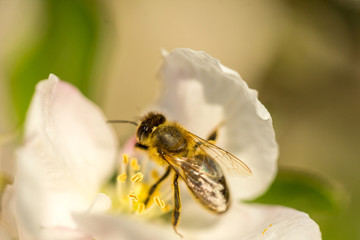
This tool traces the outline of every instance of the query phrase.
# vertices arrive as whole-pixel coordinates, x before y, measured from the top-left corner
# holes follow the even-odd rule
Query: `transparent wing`
[[[229,192],[225,178],[220,168],[212,158],[206,155],[197,155],[191,158],[185,157],[181,157],[166,155],[162,156],[182,178],[197,200],[205,207],[212,211],[219,213],[225,212],[228,208],[229,204]]]
[[[173,167],[175,171],[183,177],[188,174],[193,174],[205,176],[212,178],[218,178],[224,176],[221,170],[213,158],[204,154],[203,155],[199,155],[191,157],[181,157],[169,155],[162,155],[163,159],[165,159],[167,163]]]
[[[242,175],[251,175],[251,171],[249,167],[243,162],[239,159],[230,153],[223,149],[205,140],[190,132],[188,132],[191,138],[199,148],[200,149],[206,154],[210,156],[219,164],[231,172]]]

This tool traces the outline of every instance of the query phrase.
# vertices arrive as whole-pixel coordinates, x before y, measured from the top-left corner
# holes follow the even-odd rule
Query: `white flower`
[[[142,194],[150,183],[150,170],[154,166],[149,162],[143,161],[138,164],[136,160],[130,164],[126,158],[117,167],[120,171],[117,183],[106,183],[115,169],[114,163],[116,148],[116,141],[100,110],[82,96],[75,88],[51,75],[49,79],[38,84],[27,118],[24,146],[18,151],[18,171],[14,187],[15,193],[15,202],[14,207],[21,239],[97,239],[101,240],[136,239],[179,239],[172,229],[170,221],[164,221],[166,214],[171,210],[154,206],[143,214],[139,204],[135,198],[143,198]],[[163,93],[158,102],[149,109],[163,112],[169,119],[177,121],[192,132],[204,138],[222,121],[226,121],[219,131],[218,145],[243,160],[252,169],[252,176],[247,178],[226,174],[232,197],[232,205],[228,212],[222,215],[214,215],[202,209],[196,201],[190,197],[187,188],[181,189],[182,203],[182,216],[179,229],[186,239],[322,239],[317,224],[306,214],[286,207],[248,204],[239,203],[243,199],[251,199],[262,194],[273,180],[276,173],[276,163],[278,151],[270,114],[257,98],[257,92],[249,88],[236,72],[226,68],[205,53],[184,49],[178,49],[166,54],[161,73],[164,83]],[[126,180],[126,174],[120,175],[124,168],[132,169],[132,173],[142,172],[141,182]],[[170,186],[164,183],[159,193],[167,208],[171,202],[166,191],[171,190]],[[127,198],[130,191],[134,191],[134,198]],[[129,184],[121,185],[124,181]]]
[[[99,108],[88,100],[74,87],[67,83],[58,80],[56,76],[50,75],[49,79],[38,83],[26,120],[24,146],[17,151],[18,167],[14,186],[15,190],[15,214],[18,222],[21,239],[76,239],[84,236],[76,228],[76,224],[73,220],[71,215],[73,211],[89,211],[93,202],[99,196],[99,189],[113,171],[117,145],[114,136]]]

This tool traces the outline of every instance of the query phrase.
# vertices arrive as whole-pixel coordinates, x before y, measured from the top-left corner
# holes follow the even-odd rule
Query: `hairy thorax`
[[[184,155],[187,151],[187,144],[186,134],[182,131],[186,131],[185,130],[174,125],[167,125],[159,127],[154,131],[153,137],[154,135],[154,145],[158,150],[164,152],[162,153],[172,154],[170,153]]]

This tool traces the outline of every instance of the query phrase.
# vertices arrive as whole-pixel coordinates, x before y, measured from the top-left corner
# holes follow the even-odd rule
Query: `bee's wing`
[[[163,155],[163,157],[182,178],[195,197],[197,199],[207,208],[218,213],[226,212],[229,204],[229,193],[225,178],[220,168],[210,156],[206,155],[197,155],[191,158],[187,157],[180,157],[168,155]]]
[[[223,176],[221,169],[211,157],[206,155],[199,155],[192,157],[181,157],[169,155],[164,155],[163,158],[175,169],[178,174],[184,178],[186,174],[186,176],[190,176],[194,175],[202,177],[203,176],[210,178],[219,178]],[[201,172],[201,176],[199,175]]]
[[[196,145],[206,154],[212,157],[216,162],[220,164],[221,167],[225,168],[231,172],[242,175],[251,175],[251,171],[249,167],[243,162],[239,159],[230,153],[223,149],[209,142],[190,132],[188,132],[192,140],[195,141]]]

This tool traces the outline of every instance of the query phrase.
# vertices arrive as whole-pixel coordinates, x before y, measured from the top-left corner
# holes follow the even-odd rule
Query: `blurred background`
[[[161,61],[160,48],[170,50],[177,47],[185,47],[205,51],[239,73],[250,87],[258,90],[260,99],[272,115],[275,129],[280,147],[280,174],[267,194],[255,201],[290,206],[308,213],[320,226],[324,239],[360,239],[360,160],[359,156],[360,110],[360,0],[273,0],[210,1],[84,0],[0,0],[0,173],[10,180],[15,168],[11,150],[14,144],[5,140],[21,127],[36,83],[54,73],[62,79],[73,83],[88,97],[98,104],[110,119],[137,119],[142,109],[155,100],[160,86],[156,73]],[[117,129],[121,140],[132,133],[133,128]]]

